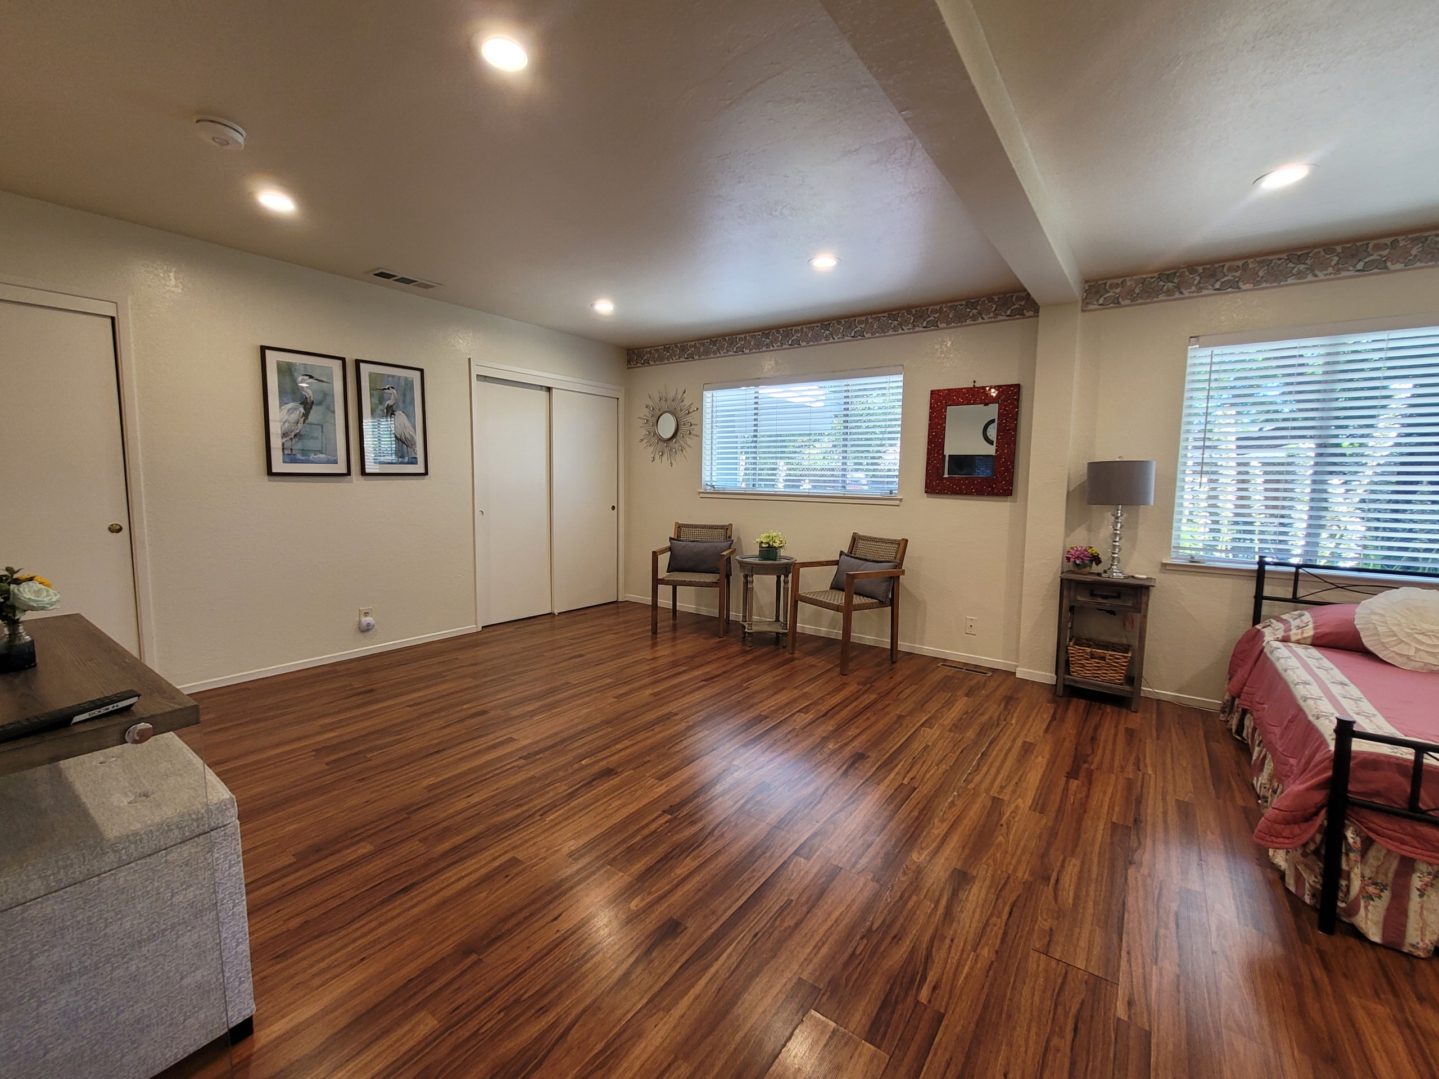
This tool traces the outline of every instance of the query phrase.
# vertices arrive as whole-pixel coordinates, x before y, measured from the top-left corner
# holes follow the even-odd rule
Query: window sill
[[[1221,563],[1179,561],[1166,559],[1161,561],[1161,571],[1168,572],[1195,573],[1199,574],[1253,578],[1258,567]]]
[[[1434,578],[1420,575],[1383,575],[1367,574],[1361,570],[1334,569],[1330,570],[1305,570],[1306,573],[1322,573],[1325,578],[1339,582],[1368,583],[1392,582],[1395,587],[1410,584],[1434,586]],[[1258,567],[1232,564],[1178,561],[1165,559],[1161,563],[1161,571],[1170,572],[1191,573],[1253,579]],[[1294,568],[1281,563],[1270,563],[1266,572],[1266,579],[1289,580],[1279,575],[1288,573]]]
[[[810,503],[838,503],[893,506],[900,505],[902,500],[900,496],[887,496],[781,493],[777,492],[736,492],[699,490],[698,495],[703,498]]]

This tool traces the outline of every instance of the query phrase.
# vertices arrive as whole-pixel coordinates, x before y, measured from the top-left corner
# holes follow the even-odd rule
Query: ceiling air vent
[[[368,272],[369,276],[387,283],[422,290],[427,290],[442,287],[439,283],[412,276],[402,274],[382,268],[377,268]]]

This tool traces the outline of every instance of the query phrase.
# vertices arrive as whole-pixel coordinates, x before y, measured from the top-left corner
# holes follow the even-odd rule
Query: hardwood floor
[[[715,639],[713,620],[687,614],[651,638],[645,607],[623,604],[494,628],[484,633],[205,693],[197,746],[240,801],[258,1011],[251,1040],[192,1060],[175,1073],[268,1076],[1186,1076],[1439,1074],[1439,965],[1315,930],[1315,914],[1288,895],[1249,836],[1257,817],[1243,751],[1208,713],[1147,700],[1140,711],[1073,698],[1055,703],[1047,686],[945,669],[934,659],[857,646],[850,677],[837,677],[837,642],[806,636],[792,659],[780,648]]]

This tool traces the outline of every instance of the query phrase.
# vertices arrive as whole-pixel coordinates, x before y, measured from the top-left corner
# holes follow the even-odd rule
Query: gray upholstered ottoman
[[[151,1076],[232,1029],[246,1027],[253,1011],[246,908],[236,807],[232,794],[174,734],[164,734],[143,745],[107,750],[0,778],[0,1075],[119,1078]]]

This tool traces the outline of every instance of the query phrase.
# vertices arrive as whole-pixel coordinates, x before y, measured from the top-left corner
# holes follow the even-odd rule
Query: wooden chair
[[[660,586],[665,585],[671,586],[671,601],[672,621],[677,619],[677,587],[708,588],[716,589],[719,595],[718,612],[719,636],[725,636],[729,628],[729,595],[730,559],[735,552],[732,545],[721,554],[720,572],[716,573],[661,572],[660,558],[671,550],[667,545],[652,552],[652,587],[651,592],[652,634],[658,633],[658,599]],[[671,539],[713,541],[732,541],[732,524],[699,524],[675,522]]]
[[[798,604],[806,603],[842,614],[840,674],[847,674],[853,612],[890,608],[890,663],[897,662],[897,637],[899,621],[899,579],[904,573],[903,564],[907,548],[907,538],[891,539],[853,533],[847,553],[853,557],[874,561],[897,563],[897,568],[847,572],[843,591],[827,587],[819,590],[800,591],[800,572],[806,568],[837,567],[838,560],[796,562],[792,569],[788,628],[790,653],[795,652],[798,623]],[[863,579],[895,578],[889,603],[854,593],[856,584]]]

